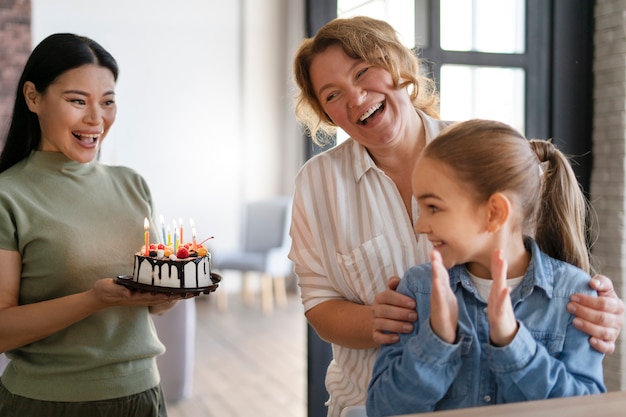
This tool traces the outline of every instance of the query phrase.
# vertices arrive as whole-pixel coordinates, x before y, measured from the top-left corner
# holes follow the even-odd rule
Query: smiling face
[[[29,110],[37,114],[41,130],[41,141],[38,151],[59,152],[74,161],[83,163],[91,161],[96,157],[98,148],[114,121],[116,115],[115,92],[115,81],[113,73],[107,68],[91,64],[65,71],[43,93],[39,93],[32,82],[27,82],[24,86],[24,93]]]
[[[345,131],[355,140],[371,150],[393,144],[405,137],[411,138],[410,132],[414,131],[410,124],[418,117],[406,89],[395,87],[388,71],[357,59],[349,58],[339,45],[333,45],[315,56],[310,65],[310,77],[317,99],[326,113],[334,123]]]
[[[488,231],[489,207],[488,203],[478,203],[472,195],[472,186],[459,181],[456,177],[454,170],[448,166],[436,160],[423,157],[418,160],[413,175],[413,192],[417,199],[419,208],[419,216],[415,226],[416,233],[425,234],[434,247],[441,253],[444,265],[448,268],[458,264],[475,263],[489,267],[490,261],[492,240]],[[485,274],[474,268],[473,272],[480,276]]]

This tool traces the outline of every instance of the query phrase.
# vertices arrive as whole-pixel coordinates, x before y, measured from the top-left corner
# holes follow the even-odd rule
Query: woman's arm
[[[21,271],[21,257],[18,251],[0,250],[0,352],[11,350],[46,337],[69,326],[102,309],[113,306],[147,306],[170,302],[168,296],[163,294],[133,293],[126,288],[115,283],[113,279],[109,278],[98,280],[90,290],[51,300],[25,305],[18,305]]]
[[[590,282],[590,286],[598,291],[598,297],[582,294],[574,294],[568,306],[568,311],[576,316],[574,320],[574,326],[590,336],[589,342],[593,348],[602,353],[609,354],[613,353],[615,349],[615,343],[623,327],[625,306],[623,301],[615,293],[612,281],[607,276],[597,275]]]
[[[373,315],[371,306],[359,304],[345,300],[328,300],[317,305],[305,313],[308,321],[322,339],[328,342],[354,349],[364,349],[379,346],[372,338]]]

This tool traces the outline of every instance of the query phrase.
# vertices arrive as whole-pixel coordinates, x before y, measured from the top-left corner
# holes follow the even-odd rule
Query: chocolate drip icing
[[[160,286],[155,281],[155,277],[158,274],[159,281],[163,279],[163,268],[167,268],[168,277],[176,276],[179,282],[179,288],[185,288],[185,274],[184,267],[189,263],[195,263],[195,280],[196,288],[200,288],[200,283],[199,279],[201,275],[199,269],[200,264],[203,264],[203,276],[210,276],[210,270],[207,272],[207,264],[210,264],[210,255],[207,255],[207,262],[202,262],[206,257],[192,258],[188,258],[180,260],[172,260],[165,258],[158,258],[148,257],[141,255],[135,255],[136,260],[133,270],[133,275],[138,282],[141,270],[144,267],[150,269],[151,285],[156,286]],[[171,274],[175,268],[175,275]]]

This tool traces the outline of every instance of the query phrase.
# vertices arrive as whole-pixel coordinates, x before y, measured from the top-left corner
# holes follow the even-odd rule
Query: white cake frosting
[[[137,253],[134,258],[133,276],[133,280],[139,283],[152,286],[181,289],[196,289],[210,286],[214,283],[211,278],[211,254],[209,253],[205,256],[193,257],[172,260],[164,257],[155,257],[147,256]]]

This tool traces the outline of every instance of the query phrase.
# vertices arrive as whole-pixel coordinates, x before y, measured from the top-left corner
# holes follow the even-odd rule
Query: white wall
[[[109,0],[105,2],[86,2],[82,0],[32,0],[32,36],[35,44],[54,32],[71,32],[91,37],[107,48],[118,61],[120,72],[116,91],[118,108],[117,121],[103,144],[102,162],[131,166],[146,178],[151,187],[156,206],[155,221],[163,214],[169,226],[174,219],[182,218],[190,237],[189,219],[194,218],[199,239],[214,235],[213,248],[230,248],[236,246],[239,236],[239,209],[243,201],[281,193],[290,193],[291,180],[302,161],[301,141],[294,124],[289,83],[294,40],[299,44],[299,14],[295,19],[289,15],[301,12],[301,1],[277,0],[249,0],[231,1],[209,0]]]

